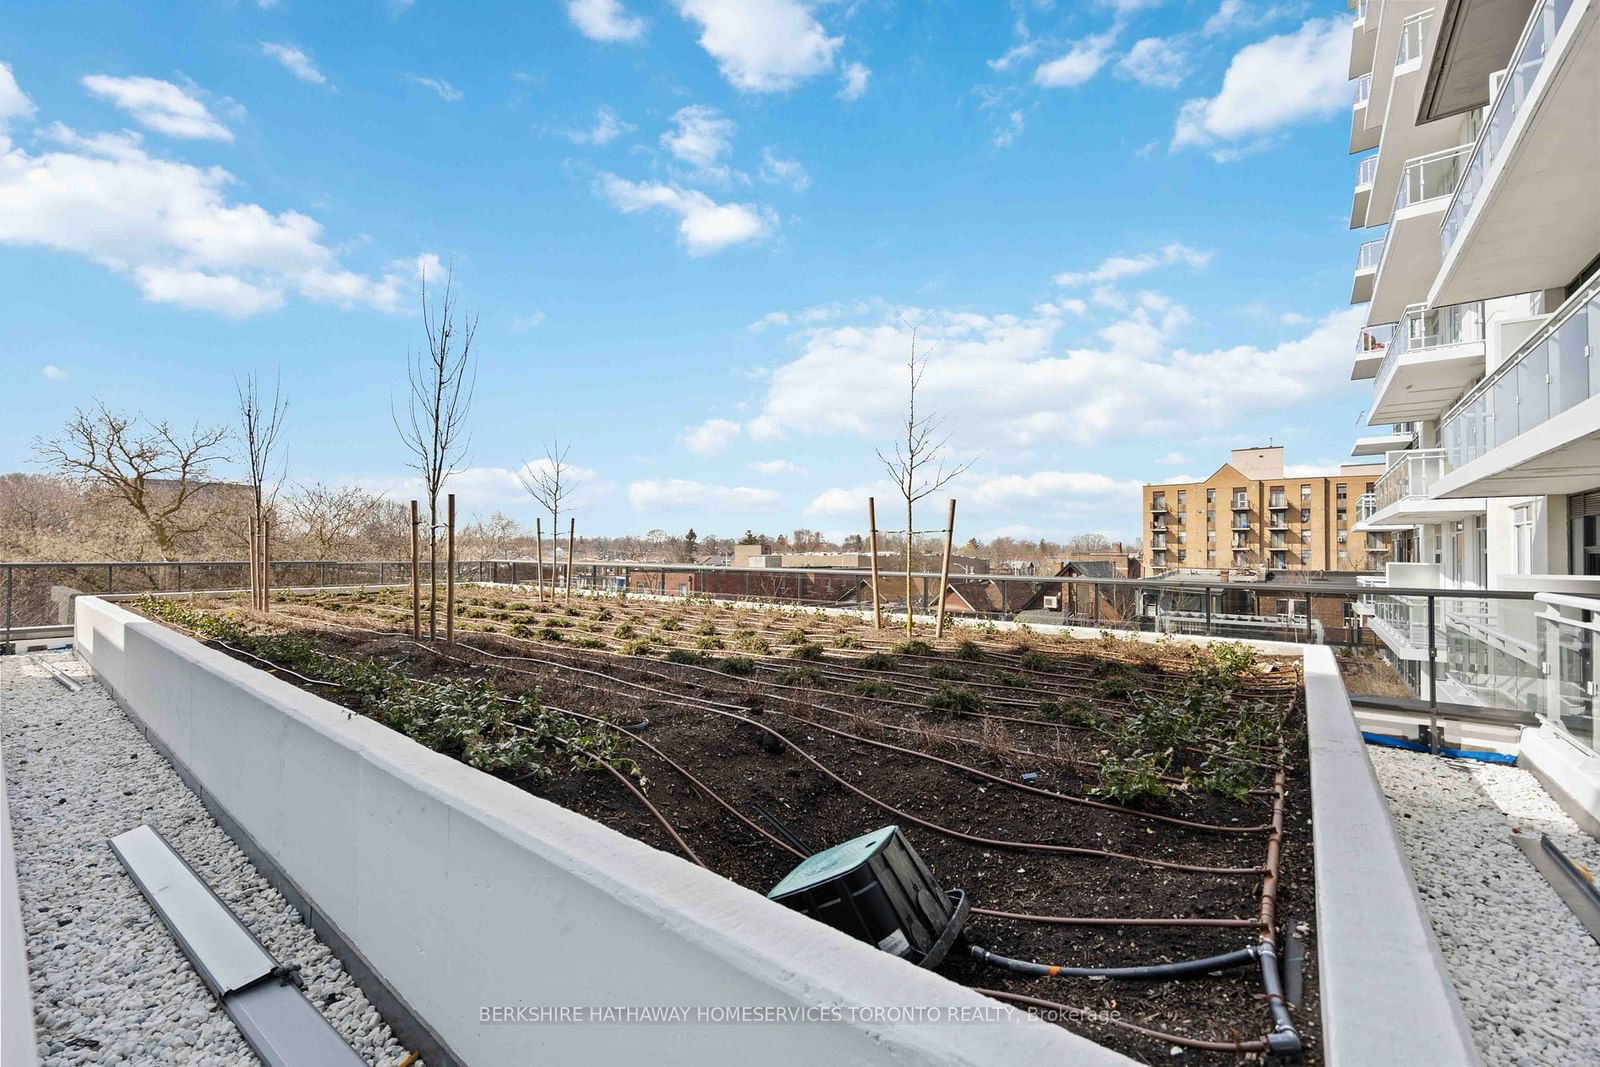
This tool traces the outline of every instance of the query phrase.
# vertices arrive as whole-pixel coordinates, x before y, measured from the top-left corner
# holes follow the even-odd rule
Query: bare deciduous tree
[[[907,362],[908,384],[904,422],[904,438],[894,443],[892,455],[877,449],[877,456],[904,499],[907,525],[904,546],[905,563],[906,625],[908,637],[914,633],[912,591],[913,556],[915,537],[914,508],[916,502],[937,491],[972,465],[974,459],[967,459],[948,467],[943,456],[950,435],[939,435],[945,417],[938,413],[917,415],[917,393],[927,366],[926,356],[920,362],[917,355],[917,327],[908,327],[910,334],[910,348]]]
[[[524,462],[517,475],[524,489],[551,515],[551,537],[558,543],[561,536],[559,520],[563,507],[572,510],[570,499],[582,483],[567,460],[571,445],[570,441],[564,445],[557,439],[545,447],[545,460],[541,463]]]
[[[320,482],[301,487],[287,499],[287,508],[316,559],[338,558],[358,542],[363,530],[381,514],[385,500],[378,495],[357,487],[330,486]]]
[[[107,488],[131,508],[148,531],[164,561],[179,558],[180,539],[204,529],[211,516],[195,513],[196,497],[211,485],[210,466],[226,458],[227,427],[194,427],[182,434],[164,421],[143,428],[138,418],[113,411],[99,400],[93,410],[78,409],[57,438],[34,440],[33,450],[43,463],[59,473]]]
[[[437,310],[429,307],[425,275],[422,281],[421,304],[427,349],[408,354],[408,419],[403,423],[390,405],[393,422],[412,458],[409,464],[420,475],[429,515],[428,543],[429,557],[428,608],[430,637],[437,637],[437,596],[436,581],[440,500],[445,482],[464,465],[471,441],[466,422],[475,389],[476,369],[471,349],[477,326],[476,315],[457,327],[452,272],[447,272],[443,295]]]

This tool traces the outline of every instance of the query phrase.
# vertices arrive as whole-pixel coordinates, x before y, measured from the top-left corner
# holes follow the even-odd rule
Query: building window
[[[1186,506],[1187,493],[1183,490],[1179,490],[1177,493],[1177,507],[1181,512]]]
[[[1177,539],[1180,544],[1186,543],[1186,531],[1180,529],[1177,533]]]
[[[1286,507],[1286,495],[1284,487],[1278,486],[1270,488],[1269,499],[1269,507],[1276,509]]]
[[[1304,545],[1309,545],[1312,540],[1312,534],[1310,530],[1301,530],[1301,543]]]
[[[1518,574],[1531,573],[1532,564],[1533,528],[1532,508],[1526,504],[1513,508],[1512,517],[1514,548],[1514,572]],[[1581,555],[1581,545],[1576,537],[1573,544],[1577,554]],[[1574,570],[1579,573],[1583,573],[1581,567],[1575,566]],[[1575,564],[1582,564],[1582,558],[1573,560]],[[1581,520],[1575,520],[1575,525],[1581,524]]]
[[[1233,508],[1236,510],[1248,510],[1248,495],[1246,490],[1236,490],[1233,495]]]
[[[1186,559],[1186,549],[1177,549],[1177,561],[1182,564]]]
[[[1300,488],[1300,499],[1303,506],[1308,506],[1312,498],[1312,487],[1308,484],[1303,484]]]
[[[1311,552],[1303,549],[1300,553],[1300,563],[1304,566],[1309,566],[1311,562]]]
[[[1152,510],[1160,511],[1166,509],[1166,499],[1164,493],[1159,493],[1152,496],[1151,504]]]
[[[1216,491],[1213,487],[1206,490],[1206,501],[1208,505],[1215,503],[1216,495]]]
[[[1216,554],[1214,549],[1208,549],[1206,555],[1206,560],[1208,564],[1214,564],[1215,562]]]
[[[1300,521],[1303,523],[1307,523],[1311,521],[1311,508],[1300,508]]]
[[[1273,552],[1271,555],[1271,566],[1275,569],[1283,569],[1286,565],[1286,554],[1283,552]]]
[[[1337,540],[1338,544],[1343,545],[1347,543],[1348,534],[1344,531],[1339,531],[1337,535]]]
[[[1347,520],[1347,509],[1343,507],[1336,508],[1336,523],[1343,526]]]
[[[1342,503],[1346,501],[1347,497],[1347,485],[1343,483],[1336,484],[1335,497],[1337,502]]]
[[[1206,520],[1207,524],[1215,524],[1215,509],[1208,509],[1206,512]]]
[[[1215,543],[1216,539],[1216,530],[1207,530],[1207,543]]]

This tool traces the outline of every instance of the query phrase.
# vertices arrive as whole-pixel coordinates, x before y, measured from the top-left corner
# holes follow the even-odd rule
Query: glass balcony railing
[[[1395,324],[1389,323],[1359,329],[1356,348],[1358,357],[1365,357],[1386,352],[1395,329]]]
[[[1357,271],[1376,268],[1380,263],[1385,242],[1385,238],[1379,238],[1375,240],[1366,242],[1361,245],[1358,251]]]
[[[1355,90],[1354,107],[1359,107],[1365,104],[1370,97],[1371,92],[1372,74],[1368,72],[1355,79]]]
[[[1485,181],[1488,170],[1504,147],[1512,124],[1527,102],[1529,91],[1544,64],[1547,52],[1573,5],[1573,0],[1543,0],[1535,5],[1515,52],[1515,58],[1505,71],[1453,200],[1441,223],[1441,255],[1447,257]]]
[[[1358,174],[1356,184],[1358,188],[1373,185],[1378,158],[1376,154],[1360,160],[1358,164]]]
[[[1427,497],[1429,487],[1444,473],[1444,449],[1409,450],[1389,455],[1397,457],[1374,486],[1374,513],[1405,499]]]
[[[1407,162],[1399,184],[1393,207],[1397,212],[1405,207],[1448,196],[1454,192],[1473,149],[1470,143],[1412,159]]]
[[[1441,421],[1441,436],[1451,469],[1460,467],[1584,400],[1600,394],[1600,360],[1590,359],[1600,348],[1600,275],[1594,276],[1553,315],[1550,320],[1495,371],[1475,386]]]
[[[1379,368],[1374,385],[1374,396],[1381,395],[1397,367],[1407,352],[1419,351],[1484,340],[1484,311],[1482,301],[1430,309],[1424,305],[1413,305],[1407,309],[1401,321],[1394,328],[1390,345]]]
[[[1358,22],[1364,22],[1367,16],[1369,5],[1368,0],[1357,0],[1356,7],[1356,15],[1355,20]]]
[[[1402,22],[1399,42],[1394,66],[1399,67],[1421,56],[1423,51],[1428,29],[1433,19],[1434,11],[1430,9],[1409,17]]]
[[[1375,492],[1365,492],[1358,498],[1356,508],[1356,516],[1358,522],[1368,519],[1376,512],[1377,508]]]

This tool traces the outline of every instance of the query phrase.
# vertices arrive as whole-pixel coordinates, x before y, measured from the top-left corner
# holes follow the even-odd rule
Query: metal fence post
[[[109,593],[114,592],[114,565],[108,564],[106,570],[107,575],[106,592]]]
[[[1437,754],[1439,747],[1437,704],[1437,657],[1435,619],[1435,609],[1436,597],[1429,593],[1426,598],[1428,638],[1428,661],[1430,728],[1430,752]]]
[[[802,572],[796,575],[796,587],[795,600],[797,605],[803,604],[803,593],[805,581],[805,574]]]
[[[7,652],[11,651],[11,635],[13,616],[13,590],[14,568],[8,565],[6,569],[6,596],[5,619],[5,648]]]
[[[1091,593],[1093,604],[1093,625],[1098,629],[1101,619],[1101,607],[1099,589],[1099,583],[1093,583],[1091,587]]]
[[[1207,586],[1203,588],[1204,606],[1204,615],[1205,619],[1204,628],[1204,633],[1209,636],[1212,632],[1212,587]]]
[[[1306,630],[1306,643],[1314,643],[1314,630],[1312,618],[1312,608],[1313,594],[1308,591],[1306,595],[1306,613],[1307,617]]]
[[[183,592],[183,563],[177,562],[175,572],[175,591],[179,592]]]

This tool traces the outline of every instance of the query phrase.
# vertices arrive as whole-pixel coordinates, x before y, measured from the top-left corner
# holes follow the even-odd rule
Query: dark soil
[[[399,635],[410,615],[393,597],[306,596],[267,616],[248,615],[264,631],[293,627],[340,656],[374,656],[422,677],[485,676],[506,693],[537,691],[541,703],[628,726],[649,720],[639,734],[760,825],[757,804],[814,851],[896,822],[946,888],[965,888],[978,908],[1053,916],[1257,919],[1268,833],[1201,830],[1029,793],[957,769],[825,732],[823,726],[958,761],[1003,778],[1078,797],[1090,796],[1102,735],[1040,719],[1040,700],[1083,699],[1095,717],[1110,720],[1129,711],[1126,699],[1103,695],[1106,676],[1124,677],[1129,656],[1138,685],[1154,692],[1176,684],[1186,666],[1182,655],[1119,642],[1067,642],[1025,637],[1050,670],[1025,672],[1015,636],[960,632],[971,643],[959,659],[949,638],[931,656],[895,655],[875,669],[859,665],[867,652],[892,648],[894,636],[806,615],[591,600],[536,611],[525,596],[468,590],[457,648],[445,659]],[[958,948],[939,970],[954,981],[1116,1014],[1125,1022],[1196,1039],[1257,1040],[1270,1028],[1259,975],[1253,967],[1191,980],[1151,983],[1025,977],[974,962]],[[1145,964],[1223,953],[1254,942],[1255,928],[1050,925],[973,915],[967,939],[1006,956],[1079,967]],[[625,748],[642,770],[646,794],[712,871],[764,894],[799,860],[731,815],[641,743]],[[1292,707],[1286,755],[1288,774],[1278,933],[1304,922],[1314,961],[1314,895],[1302,704],[1295,674],[1282,666],[1249,682],[1249,696]],[[608,772],[564,772],[528,789],[658,848],[682,854],[656,818]],[[1261,827],[1272,818],[1271,792],[1263,788],[1243,801],[1185,791],[1147,801],[1140,810],[1229,827]],[[1145,1063],[1234,1063],[1252,1056],[1187,1049],[1103,1023],[1079,1019],[1071,1028]],[[1003,722],[971,715],[930,716],[922,705],[951,670],[984,699],[984,713],[1031,721]],[[708,661],[751,655],[758,667],[748,678],[659,659],[663,644],[691,649],[711,638],[727,641]],[[1063,845],[1246,873],[1197,873],[1102,856],[1069,855],[1016,848],[1015,842]],[[1319,1061],[1315,963],[1294,1016],[1313,1062]],[[614,629],[623,622],[661,641],[654,659],[617,655]],[[525,618],[536,629],[553,618],[565,623],[562,641],[511,639],[506,629]],[[827,777],[767,731],[775,731],[881,803],[874,803]],[[768,655],[741,652],[735,645],[753,632],[774,643]],[[1012,844],[974,844],[915,822],[908,815],[962,833]],[[824,645],[816,659],[785,659],[784,645]],[[717,701],[730,715],[671,702],[686,697]],[[607,648],[573,648],[568,636],[603,635]],[[857,695],[863,680],[894,687],[892,697]],[[537,660],[578,666],[605,677],[575,673]],[[797,683],[791,672],[808,667],[819,673]],[[675,630],[657,628],[669,616],[680,620]]]

